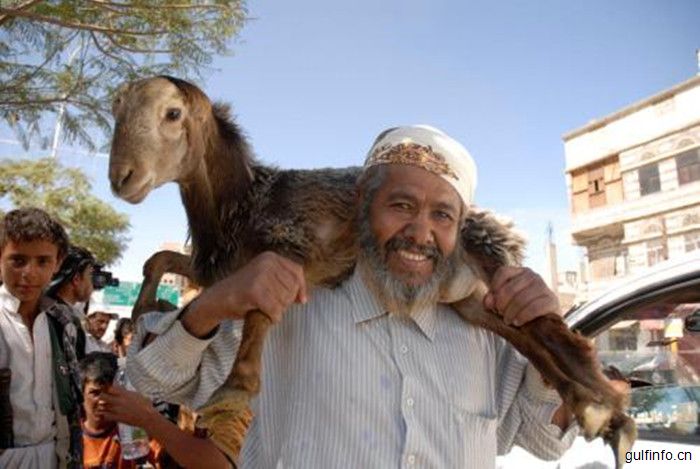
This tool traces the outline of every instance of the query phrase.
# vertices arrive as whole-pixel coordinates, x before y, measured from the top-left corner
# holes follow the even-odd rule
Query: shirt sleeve
[[[556,392],[545,385],[538,371],[510,345],[504,343],[499,353],[499,370],[498,374],[499,388],[503,391],[499,396],[498,454],[507,454],[515,443],[543,460],[554,460],[560,458],[571,445],[578,434],[579,428],[575,422],[564,431],[551,422],[553,415],[562,404],[562,400]]]
[[[231,369],[240,344],[243,321],[223,321],[213,335],[206,339],[200,339],[193,336],[186,331],[179,319],[181,310],[168,313],[151,313],[144,315],[138,320],[135,335],[128,352],[127,373],[130,381],[138,391],[153,398],[185,405],[194,409],[202,407],[216,390],[224,383]],[[150,333],[158,336],[147,345],[142,345]]]

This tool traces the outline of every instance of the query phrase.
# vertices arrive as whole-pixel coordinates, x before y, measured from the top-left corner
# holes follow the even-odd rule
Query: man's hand
[[[150,400],[136,392],[127,390],[117,384],[113,384],[108,388],[102,391],[98,403],[96,412],[102,415],[107,419],[113,421],[139,427],[146,428],[151,420],[160,416]]]
[[[200,297],[201,302],[211,302],[219,307],[225,316],[232,319],[243,319],[248,311],[259,309],[275,323],[280,321],[283,313],[293,302],[307,302],[306,285],[302,266],[280,255],[268,251],[259,255],[239,270],[205,290]]]
[[[274,324],[280,321],[285,310],[294,302],[305,303],[308,299],[303,269],[301,265],[273,252],[263,252],[234,273],[204,290],[200,296],[188,306],[187,312],[183,317],[183,325],[190,333],[198,337],[204,337],[216,327],[223,319],[243,319],[250,310],[261,310]]]
[[[484,307],[503,316],[504,322],[509,325],[520,326],[538,317],[550,314],[562,315],[558,299],[554,293],[549,289],[540,276],[528,268],[518,267],[508,267],[504,266],[497,270],[492,280],[490,292],[484,297]]]

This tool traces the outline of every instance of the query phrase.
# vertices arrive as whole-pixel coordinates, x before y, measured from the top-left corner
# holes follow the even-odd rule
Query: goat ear
[[[199,99],[195,99],[193,103],[190,107],[192,116],[197,121],[201,122],[205,120],[207,115],[211,114],[211,106],[207,103]]]
[[[117,87],[113,94],[112,107],[111,112],[115,117],[119,107],[124,102],[124,96],[128,93],[131,88],[131,82],[126,82]]]

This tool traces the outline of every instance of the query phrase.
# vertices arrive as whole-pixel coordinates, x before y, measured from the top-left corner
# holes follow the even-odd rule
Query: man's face
[[[42,294],[45,287],[49,284],[52,277],[60,265],[57,246],[49,241],[41,240],[16,242],[9,240],[0,254],[0,273],[2,280],[9,292],[23,303],[37,301]]]
[[[92,265],[88,265],[83,272],[75,275],[73,279],[73,284],[76,300],[83,303],[88,301],[93,291],[93,285],[92,281],[93,267]]]
[[[103,390],[104,390],[110,385],[106,384],[102,384],[91,380],[86,380],[83,392],[84,403],[83,403],[86,419],[93,423],[93,425],[102,426],[111,422],[107,420],[101,415],[96,413],[98,401]]]
[[[104,313],[96,312],[91,315],[88,318],[87,324],[88,328],[88,332],[97,339],[101,339],[104,335],[108,327],[110,319],[111,319],[109,315]]]
[[[403,296],[398,303],[406,303],[425,293],[435,296],[440,282],[448,273],[452,255],[455,250],[461,213],[461,200],[452,186],[440,177],[418,167],[391,164],[387,166],[385,179],[374,195],[369,206],[368,220],[364,220],[365,226],[361,228],[361,242],[364,254],[382,291],[399,290],[388,294]]]

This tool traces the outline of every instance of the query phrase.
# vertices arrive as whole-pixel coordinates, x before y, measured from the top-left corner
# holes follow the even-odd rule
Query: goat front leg
[[[219,419],[226,419],[239,416],[246,412],[250,399],[259,393],[260,387],[262,367],[262,354],[265,339],[271,325],[269,317],[257,310],[249,312],[244,322],[241,343],[231,371],[225,382],[212,396],[204,407],[199,411],[202,416],[202,427],[213,428]]]

